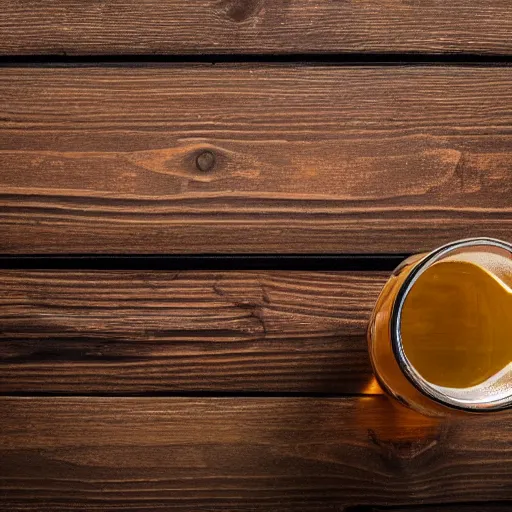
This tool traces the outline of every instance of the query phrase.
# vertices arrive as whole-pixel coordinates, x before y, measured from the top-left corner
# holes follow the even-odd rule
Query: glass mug
[[[512,245],[496,239],[476,238],[454,242],[431,252],[412,256],[399,265],[383,288],[372,315],[368,331],[369,351],[375,374],[382,388],[404,404],[430,416],[445,416],[451,414],[502,410],[512,406]]]

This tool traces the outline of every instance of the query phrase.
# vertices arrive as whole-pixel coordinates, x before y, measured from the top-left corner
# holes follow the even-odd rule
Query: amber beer
[[[416,255],[403,262],[395,271],[380,294],[370,322],[368,334],[370,355],[376,376],[383,388],[401,402],[429,415],[435,415],[502,410],[512,406],[512,245],[499,240],[478,238],[459,241],[442,247],[430,253]]]

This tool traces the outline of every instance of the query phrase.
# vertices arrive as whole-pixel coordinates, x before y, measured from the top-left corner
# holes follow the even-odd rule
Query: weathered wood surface
[[[0,275],[0,390],[5,393],[51,392],[65,394],[180,392],[185,391],[357,393],[375,393],[366,343],[366,330],[370,312],[387,277],[387,273],[327,272],[147,272],[11,271],[1,270]]]
[[[67,253],[342,252],[416,252],[462,237],[484,235],[510,239],[512,224],[512,67],[347,67],[248,65],[52,68],[3,68],[0,78],[0,251],[6,253]]]
[[[396,505],[512,499],[511,415],[475,417],[473,421],[440,424],[406,410],[395,410],[384,396],[338,399],[242,399],[96,398],[0,398],[2,425],[0,432],[0,496],[4,510],[230,510],[343,510],[344,506],[367,505]]]
[[[347,53],[512,54],[512,13],[509,0],[453,0],[448,3],[442,0],[368,0],[346,1],[304,0],[99,0],[85,2],[81,0],[3,0],[0,16],[0,54],[188,54]]]

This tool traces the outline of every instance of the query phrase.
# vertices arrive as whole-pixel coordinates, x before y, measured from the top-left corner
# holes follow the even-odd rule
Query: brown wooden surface
[[[345,510],[349,512],[427,512],[431,509],[442,512],[475,512],[476,509],[479,512],[510,512],[511,504],[505,501],[501,503],[497,502],[488,501],[484,503],[457,503],[434,505],[435,506],[424,504],[426,505],[389,507],[373,506],[361,506],[349,507]]]
[[[4,0],[0,16],[0,254],[99,253],[141,254],[264,253],[413,253],[468,236],[492,236],[512,241],[512,13],[509,0],[275,0]],[[0,512],[112,511],[442,512],[505,512],[512,508],[512,412],[439,421],[393,406],[372,377],[365,340],[368,317],[388,272],[0,270]]]
[[[0,399],[2,426],[0,433],[0,473],[4,510],[31,510],[37,503],[37,510],[338,510],[350,505],[395,505],[512,499],[511,415],[475,417],[473,421],[438,423],[406,410],[395,410],[385,396],[337,399],[260,399],[76,398]]]
[[[339,67],[248,65],[237,64],[216,66],[188,65],[129,68],[4,68],[0,77],[0,252],[21,253],[83,252],[98,253],[289,252],[416,252],[462,237],[484,235],[510,239],[512,224],[512,68],[452,67]]]
[[[328,272],[156,272],[0,271],[0,388],[3,392],[106,393],[137,393],[186,391],[360,393],[372,393],[376,390],[368,386],[372,378],[366,343],[366,329],[370,312],[387,277],[386,273]]]
[[[3,0],[0,16],[0,54],[125,54],[282,53],[449,53],[512,54],[512,11],[508,0],[453,0],[448,3],[442,0],[368,0],[346,1],[302,0],[111,0],[106,1],[58,0]]]

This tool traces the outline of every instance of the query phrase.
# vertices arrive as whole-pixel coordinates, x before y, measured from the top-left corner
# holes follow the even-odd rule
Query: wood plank
[[[501,503],[497,502],[476,503],[472,502],[466,503],[456,503],[435,505],[435,510],[442,512],[473,512],[476,510],[479,512],[510,512],[511,506],[510,502],[505,501]],[[432,509],[431,505],[426,504],[426,505],[391,507],[359,506],[349,508],[349,512],[427,512]]]
[[[385,396],[337,399],[278,399],[60,398],[0,398],[2,425],[0,432],[0,493],[4,510],[226,510],[295,510],[300,511],[341,510],[347,506],[451,503],[461,501],[512,500],[512,414],[481,416],[464,421],[440,424],[404,409],[395,409]]]
[[[508,54],[512,54],[512,14],[508,0],[453,0],[448,4],[442,0],[402,1],[376,0],[360,0],[352,2],[328,2],[321,0],[120,0],[86,2],[79,0],[3,0],[0,18],[0,54],[212,54],[236,53],[262,54],[315,53],[363,53]]]
[[[352,272],[154,272],[0,271],[0,390],[5,393],[53,392],[58,393],[147,393],[184,391],[350,393],[375,392],[367,353],[366,330],[370,313],[388,273]]]
[[[450,67],[297,67],[262,65],[184,66],[125,68],[3,68],[0,79],[0,250],[5,253],[160,253],[249,252],[276,253],[311,252],[416,252],[462,237],[487,235],[510,240],[512,228],[512,68]]]

